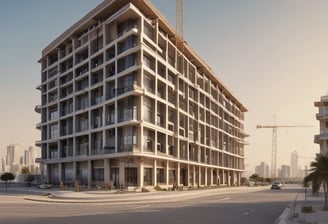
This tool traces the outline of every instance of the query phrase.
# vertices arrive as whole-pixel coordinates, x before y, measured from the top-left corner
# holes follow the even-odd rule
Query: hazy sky
[[[246,140],[251,144],[246,147],[246,170],[254,172],[254,166],[263,161],[270,165],[271,157],[272,129],[256,129],[256,124],[272,124],[274,115],[278,116],[275,123],[282,125],[313,125],[313,128],[278,128],[278,158],[277,167],[283,164],[290,165],[290,153],[297,150],[302,164],[310,162],[312,157],[319,151],[319,146],[313,143],[314,134],[319,134],[319,127],[314,115],[318,112],[312,103],[328,93],[328,12],[328,1],[322,0],[211,0],[184,0],[184,36],[189,45],[200,55],[249,110],[245,117],[246,132],[251,136]],[[19,143],[21,151],[26,149],[40,139],[40,132],[34,127],[40,121],[40,116],[34,112],[34,106],[40,103],[40,92],[34,88],[40,83],[40,67],[37,62],[44,47],[89,11],[99,4],[102,0],[31,0],[27,1],[15,0],[0,0],[0,101],[1,105],[0,116],[0,156],[4,156],[7,144]],[[151,0],[155,5],[175,27],[175,0]]]

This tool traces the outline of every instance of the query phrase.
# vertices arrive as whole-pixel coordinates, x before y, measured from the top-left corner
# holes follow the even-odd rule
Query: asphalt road
[[[266,190],[244,194],[240,193],[236,194],[213,195],[195,199],[191,199],[172,202],[158,203],[122,203],[110,204],[106,203],[98,204],[78,204],[62,203],[58,204],[54,203],[38,202],[24,200],[20,194],[12,195],[4,194],[0,195],[0,223],[7,224],[63,224],[122,223],[145,224],[181,224],[210,224],[214,223],[241,224],[272,224],[280,215],[289,203],[293,201],[296,195],[300,190],[296,187],[287,187],[282,190]]]

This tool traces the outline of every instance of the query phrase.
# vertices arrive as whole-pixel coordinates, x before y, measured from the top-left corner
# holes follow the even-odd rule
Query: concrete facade
[[[320,153],[323,154],[327,155],[328,153],[328,95],[326,96],[322,96],[320,100],[320,101],[313,102],[315,107],[318,107],[319,112],[316,115],[316,119],[319,121],[320,125],[320,134],[314,136],[314,143],[316,143],[320,145]]]
[[[181,37],[177,36],[175,30],[149,1],[131,0],[106,0],[58,37],[42,51],[41,66],[41,83],[37,88],[41,93],[41,105],[36,106],[36,111],[41,114],[41,122],[36,126],[41,132],[41,140],[35,144],[41,148],[41,157],[36,161],[41,162],[43,181],[54,184],[78,182],[89,187],[100,185],[129,188],[139,188],[158,185],[166,188],[173,185],[189,186],[239,185],[241,176],[245,169],[244,162],[244,138],[248,136],[244,130],[244,114],[248,110],[220,80],[209,67],[187,44]]]

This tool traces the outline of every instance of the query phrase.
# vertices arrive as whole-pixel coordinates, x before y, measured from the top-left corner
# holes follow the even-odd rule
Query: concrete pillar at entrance
[[[73,178],[74,184],[77,180],[76,178],[77,170],[77,163],[75,160],[73,163]]]
[[[210,168],[210,184],[212,187],[213,183],[213,168]]]
[[[139,168],[138,183],[138,188],[143,188],[144,184],[144,162],[142,161],[141,160],[139,164]]]
[[[197,185],[200,186],[202,182],[201,179],[202,181],[202,170],[200,166],[198,168],[199,173],[198,171],[198,181]]]
[[[110,170],[108,169],[110,169],[109,166],[109,159],[107,158],[108,159],[104,159],[104,184],[107,185],[109,184],[110,173],[109,175]]]
[[[169,162],[167,159],[166,164],[166,172],[165,170],[166,176],[166,185],[169,186]]]
[[[230,171],[227,171],[228,185],[229,186],[231,186],[231,175]]]
[[[152,174],[153,182],[153,186],[156,186],[157,184],[157,160],[154,160],[153,171],[153,176]]]
[[[196,178],[196,172],[195,165],[192,166],[193,172],[192,182],[192,186],[194,186],[195,188],[196,184],[196,180],[195,182]]]
[[[190,166],[192,166],[188,164],[187,167],[187,175],[186,173],[187,177],[187,186],[190,186],[192,181],[191,179],[190,181]]]
[[[62,184],[64,180],[63,179],[63,163],[58,163],[58,175],[59,183]]]
[[[237,186],[239,186],[241,185],[241,174],[239,171],[237,174],[237,184],[236,182]]]
[[[90,159],[88,162],[88,189],[90,190],[92,187],[92,162]]]
[[[123,188],[126,187],[125,184],[125,173],[124,164],[125,163],[121,162],[119,164],[119,183],[120,187],[122,184]]]
[[[236,181],[235,176],[235,171],[231,171],[231,185],[234,186],[235,186]]]
[[[226,184],[225,171],[226,170],[222,170],[222,176],[221,181],[224,186]]]
[[[176,178],[176,182],[179,187],[180,183],[180,164],[178,161],[177,166],[177,171]]]
[[[44,181],[47,183],[52,183],[53,184],[51,177],[51,170],[50,172],[51,168],[51,164],[45,164],[46,169],[45,174],[46,177]]]
[[[207,176],[208,172],[207,173],[208,169],[209,168],[205,167],[205,172],[204,173],[205,177],[205,181],[204,185],[207,186],[208,186],[208,174]]]

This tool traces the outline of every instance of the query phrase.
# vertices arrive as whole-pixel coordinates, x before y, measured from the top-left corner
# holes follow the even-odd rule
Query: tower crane
[[[182,39],[183,37],[183,0],[176,0],[176,31],[177,35],[179,35]]]
[[[274,178],[276,177],[276,173],[277,157],[277,129],[280,128],[287,128],[306,127],[311,127],[313,126],[305,125],[257,125],[256,127],[257,129],[264,128],[271,128],[272,130],[272,145],[271,164],[271,177]]]

